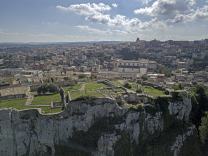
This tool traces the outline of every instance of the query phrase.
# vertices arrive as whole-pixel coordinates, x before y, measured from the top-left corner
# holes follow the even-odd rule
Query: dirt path
[[[70,90],[69,92],[81,91],[85,89],[85,87],[86,83],[83,83],[81,88],[76,90]]]
[[[30,106],[31,103],[34,97],[34,95],[29,95],[25,104],[25,106]]]

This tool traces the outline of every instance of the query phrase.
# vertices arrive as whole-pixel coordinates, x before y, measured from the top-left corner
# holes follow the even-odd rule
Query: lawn
[[[11,108],[9,107],[14,108],[15,108],[19,110],[26,109],[30,108],[28,107],[30,106],[25,106],[26,100],[27,99],[20,99],[16,100],[12,100],[2,101],[0,104],[0,109],[7,108]]]
[[[51,94],[39,95],[35,96],[31,103],[32,104],[49,104],[52,102],[50,101],[56,102],[60,102],[61,101],[61,97],[59,93],[57,94]]]
[[[144,89],[145,92],[153,96],[167,95],[164,93],[164,91],[153,88],[147,87],[149,88],[143,87],[141,88]]]
[[[81,96],[86,95],[92,95],[96,97],[94,98],[105,97],[104,95],[99,92],[95,90],[84,90],[82,91],[70,92],[71,99],[74,100]]]
[[[62,110],[62,108],[55,108],[45,107],[29,106],[25,106],[26,100],[27,99],[19,99],[17,100],[12,100],[2,101],[0,104],[0,109],[6,108],[10,108],[14,109],[14,108],[18,110],[28,109],[37,108],[41,108],[43,114],[44,113],[54,113],[61,112]]]
[[[86,83],[85,90],[99,89],[102,87],[110,87],[102,83],[88,83],[87,85]]]
[[[123,84],[118,81],[111,81],[114,83],[118,85],[123,86]]]
[[[96,97],[97,98],[101,97],[105,97],[103,94],[97,91],[96,90],[96,89],[100,89],[102,87],[108,87],[108,86],[102,83],[89,83],[85,85],[85,89],[82,91],[70,92],[71,99],[74,100],[81,96],[86,95],[92,95]]]
[[[78,84],[74,86],[71,86],[63,88],[65,91],[76,90],[81,88],[82,86],[82,84]]]

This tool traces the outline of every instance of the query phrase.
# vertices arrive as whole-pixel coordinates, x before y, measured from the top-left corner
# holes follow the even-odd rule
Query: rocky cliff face
[[[117,144],[122,138],[124,133],[126,133],[131,143],[138,146],[146,140],[150,140],[159,135],[166,127],[164,116],[163,117],[164,112],[160,111],[148,113],[150,111],[140,110],[134,110],[127,108],[119,108],[115,101],[107,98],[101,98],[90,102],[82,101],[70,102],[67,109],[60,113],[44,115],[40,113],[40,110],[36,109],[18,111],[14,109],[4,109],[0,110],[0,155],[5,156],[19,155],[17,156],[28,155],[32,156],[39,155],[56,155],[61,147],[71,148],[77,150],[83,150],[91,155],[116,155],[115,151],[116,147],[121,146]],[[185,99],[186,101],[167,104],[169,111],[169,115],[176,115],[177,120],[183,120],[187,118],[190,112],[191,102],[189,99]],[[175,143],[170,148],[176,156],[179,152],[181,147],[181,143],[176,143],[180,140],[184,141],[185,137],[181,140],[179,136],[174,139]],[[83,135],[81,143],[77,139],[82,133]],[[191,130],[187,130],[187,135],[191,135],[193,133],[188,133]],[[102,128],[96,127],[99,123]],[[85,140],[89,141],[84,141],[86,136],[90,136]]]

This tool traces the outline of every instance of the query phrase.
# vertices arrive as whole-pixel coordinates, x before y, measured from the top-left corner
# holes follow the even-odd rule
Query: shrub
[[[68,77],[64,77],[64,80],[67,81],[71,81],[72,79]]]
[[[88,77],[84,74],[80,74],[78,77],[79,79],[86,78]]]
[[[59,89],[57,85],[52,83],[47,84],[49,83],[45,83],[43,84],[42,84],[38,87],[37,92],[39,94],[43,93],[44,94],[47,92],[54,93],[58,93],[59,91]]]
[[[180,83],[179,82],[178,86],[174,86],[174,90],[183,90],[184,88],[184,86]]]
[[[71,82],[67,85],[72,87],[75,86],[75,83],[73,82]]]
[[[130,84],[126,82],[123,86],[126,88],[131,89],[132,88]]]
[[[147,80],[148,78],[148,76],[146,75],[142,75],[141,78],[143,81]]]
[[[202,143],[206,143],[208,139],[208,115],[207,117],[208,113],[208,112],[204,113],[207,115],[201,118],[202,122],[200,127],[199,125],[200,137],[202,141]]]
[[[142,93],[142,89],[140,88],[135,91],[138,93]]]

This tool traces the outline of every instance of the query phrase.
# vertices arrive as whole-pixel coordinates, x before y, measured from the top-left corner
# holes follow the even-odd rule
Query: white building
[[[117,72],[133,73],[140,73],[145,74],[149,71],[151,72],[155,70],[157,67],[157,63],[153,61],[145,60],[131,61],[133,60],[119,60],[114,63],[115,70],[119,71]]]

